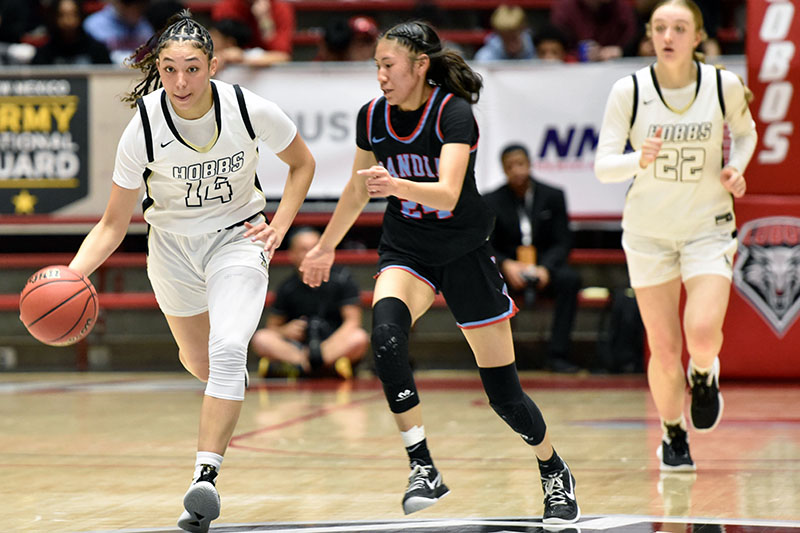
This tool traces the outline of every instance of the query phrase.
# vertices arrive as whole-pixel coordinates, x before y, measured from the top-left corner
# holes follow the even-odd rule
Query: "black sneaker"
[[[661,445],[657,450],[657,455],[661,463],[660,470],[665,472],[674,471],[680,471],[693,472],[696,468],[689,451],[688,436],[685,430],[678,425],[666,426],[667,430],[667,434],[663,436]]]
[[[563,469],[546,475],[542,475],[541,480],[544,493],[544,504],[543,523],[548,524],[570,524],[576,522],[580,517],[580,510],[575,495],[575,479],[565,462]]]
[[[449,493],[449,488],[443,483],[441,474],[431,465],[422,465],[415,462],[409,475],[409,483],[402,502],[403,510],[406,515],[426,508],[432,505],[441,498]]]
[[[694,371],[690,363],[687,372],[687,376],[691,390],[691,422],[695,429],[701,432],[711,431],[716,427],[721,419],[724,404],[722,396],[719,390],[719,381],[720,366],[719,359],[715,358],[711,371],[707,373],[701,373]]]
[[[214,481],[218,474],[214,467],[207,465],[203,465],[200,476],[194,481],[185,494],[183,502],[185,509],[176,524],[182,529],[194,533],[208,533],[211,521],[220,516],[220,500]]]

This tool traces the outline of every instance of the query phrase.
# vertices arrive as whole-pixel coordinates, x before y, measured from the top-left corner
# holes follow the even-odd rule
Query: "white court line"
[[[388,521],[362,521],[327,523],[283,523],[217,524],[211,527],[211,531],[239,531],[243,533],[347,533],[355,531],[362,532],[397,531],[416,529],[456,528],[462,526],[525,527],[543,528],[542,520],[498,518],[480,519],[465,519],[406,520]],[[575,528],[579,530],[607,530],[639,524],[664,523],[732,525],[756,527],[789,528],[800,528],[800,521],[732,519],[693,517],[671,517],[636,515],[609,515],[598,517],[590,517],[575,524],[565,524],[564,528]],[[95,531],[90,533],[142,533],[177,532],[176,528],[150,528],[148,529],[134,529]]]

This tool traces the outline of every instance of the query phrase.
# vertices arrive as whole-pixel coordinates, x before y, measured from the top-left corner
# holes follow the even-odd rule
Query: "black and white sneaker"
[[[405,515],[427,508],[449,493],[449,488],[443,483],[441,474],[431,465],[423,465],[415,462],[409,475],[409,482],[402,503]]]
[[[215,479],[218,474],[214,467],[207,465],[203,465],[200,476],[194,481],[185,494],[183,502],[185,510],[181,515],[177,524],[181,529],[194,533],[204,533],[208,532],[211,521],[219,517],[221,508],[219,495],[215,487]]]
[[[721,419],[724,404],[722,396],[719,390],[719,379],[720,367],[719,358],[715,358],[711,370],[707,373],[700,373],[693,369],[691,362],[687,371],[687,376],[691,390],[691,422],[694,428],[700,432],[707,432],[713,430],[718,424]]]
[[[540,476],[544,493],[544,507],[543,520],[544,524],[570,524],[576,522],[580,517],[580,511],[575,494],[575,479],[565,462],[562,470]]]
[[[679,425],[666,425],[666,433],[662,438],[662,443],[658,448],[656,453],[661,463],[660,470],[664,472],[692,472],[696,470],[694,462],[690,455],[687,432]]]

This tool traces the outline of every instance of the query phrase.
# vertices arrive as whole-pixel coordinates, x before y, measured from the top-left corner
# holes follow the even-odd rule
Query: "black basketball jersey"
[[[436,87],[426,103],[418,110],[405,112],[388,105],[384,97],[377,98],[362,107],[359,113],[357,127],[357,145],[361,148],[373,152],[377,160],[393,177],[419,182],[438,182],[438,167],[442,145],[449,143],[461,143],[470,145],[469,161],[459,200],[452,211],[437,210],[415,202],[391,196],[384,216],[380,249],[390,248],[410,255],[428,264],[441,265],[479,247],[488,239],[494,219],[477,190],[474,172],[478,138],[478,127],[467,101]]]

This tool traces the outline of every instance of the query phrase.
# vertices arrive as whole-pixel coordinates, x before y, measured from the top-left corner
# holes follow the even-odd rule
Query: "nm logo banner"
[[[740,241],[737,258],[734,267],[734,284],[737,290],[751,306],[753,306],[778,337],[782,338],[796,319],[800,310],[800,218],[785,216],[752,219],[741,226]]]
[[[59,78],[0,78],[0,214],[16,214],[49,213],[86,196],[88,191],[88,169],[87,146],[88,142],[87,77],[63,77]]]

